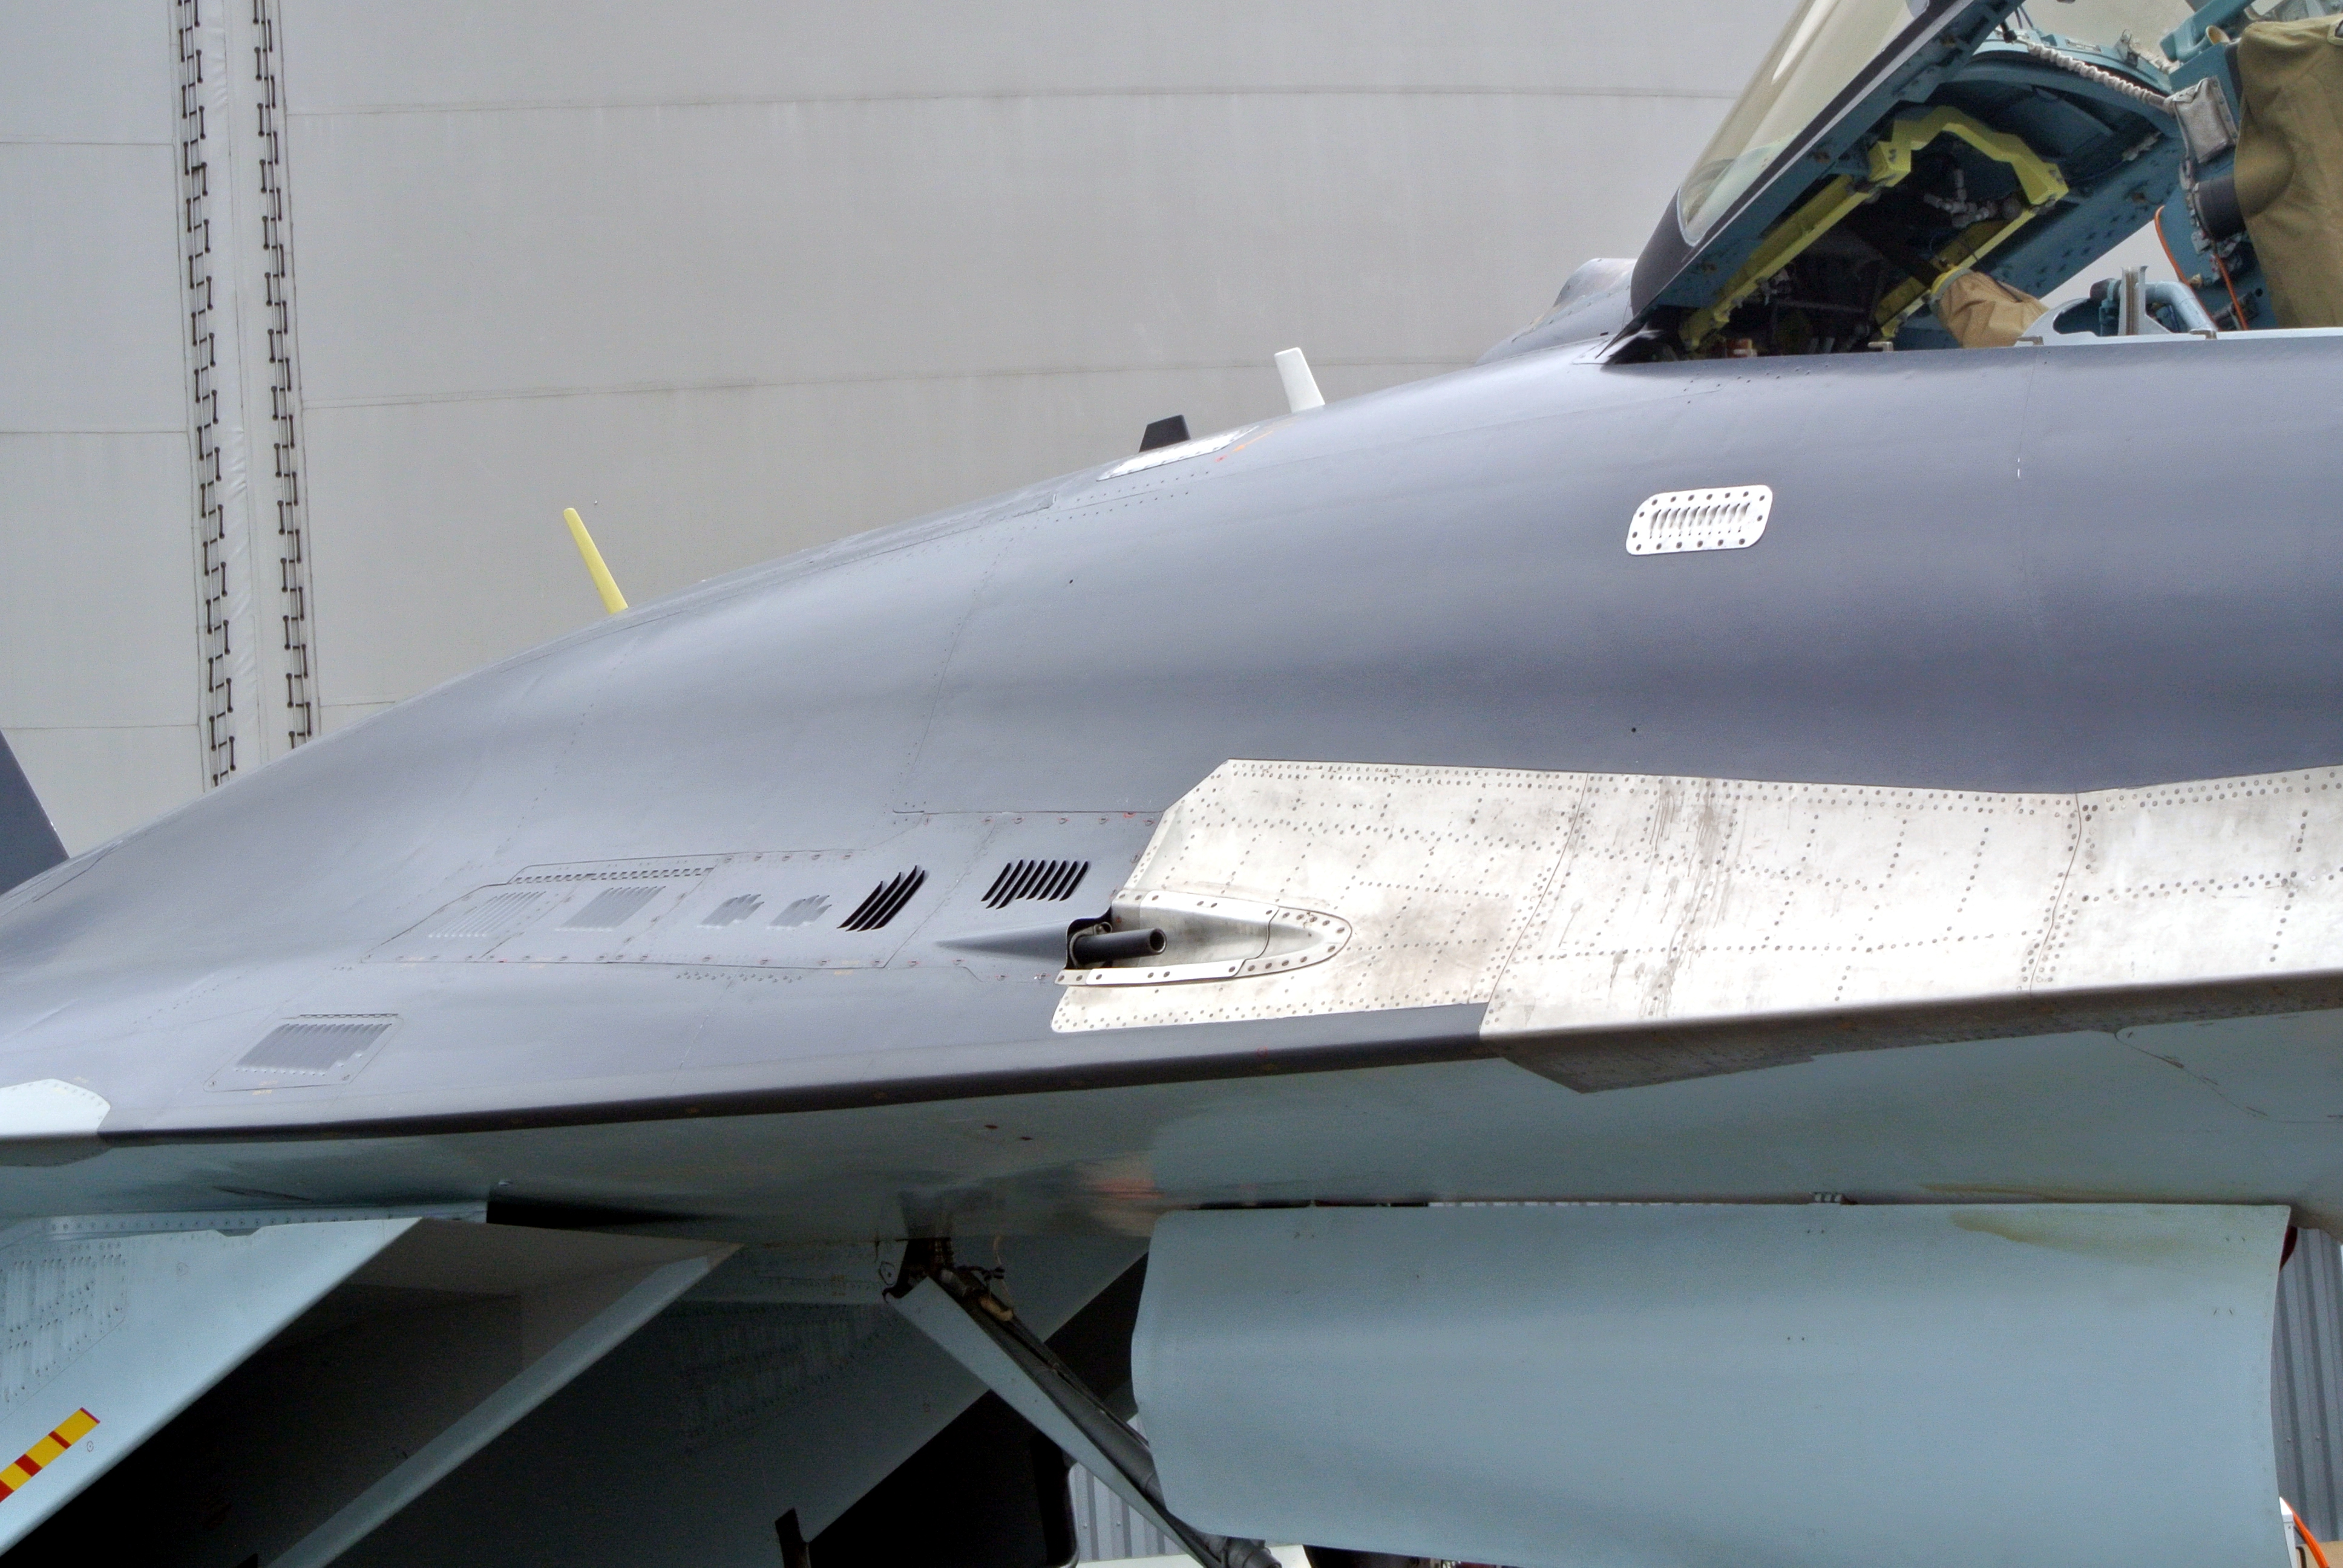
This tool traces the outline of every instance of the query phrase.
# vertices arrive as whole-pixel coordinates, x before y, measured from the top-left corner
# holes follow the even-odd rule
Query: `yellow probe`
[[[564,518],[607,611],[614,615],[628,608],[628,605],[578,511],[571,508],[564,510]]]

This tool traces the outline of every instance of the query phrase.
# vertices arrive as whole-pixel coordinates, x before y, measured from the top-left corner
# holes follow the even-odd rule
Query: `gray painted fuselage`
[[[1473,1008],[1053,1035],[1056,963],[952,945],[1003,925],[978,899],[1006,859],[1052,855],[1094,864],[1072,904],[1025,907],[1025,925],[1098,912],[1166,807],[1228,758],[1297,759],[2064,792],[2343,762],[2343,592],[2325,402],[2343,335],[2277,334],[2010,350],[1604,367],[1579,348],[1553,349],[1267,424],[1224,450],[1109,479],[1099,469],[707,584],[449,685],[297,753],[0,900],[0,1083],[64,1078],[106,1097],[106,1153],[0,1173],[9,1212],[487,1196],[629,1208],[740,1237],[1144,1227],[1154,1211],[1206,1201],[1537,1197],[2019,1196],[2284,1201],[2343,1214],[2329,1118],[2343,1113],[2343,1056],[2325,1019],[2296,1019],[2163,1050],[2153,1030],[1926,1046],[1584,1096],[1492,1058]],[[746,855],[827,857],[834,916],[913,863],[929,879],[890,927],[786,966],[613,954],[608,961],[402,962],[397,942],[453,900],[538,866]],[[1773,521],[1755,548],[1654,558],[1622,548],[1629,515],[1654,491],[1768,484]],[[227,1070],[279,1018],[396,1015],[382,1048],[347,1084],[251,1089]],[[2249,440],[2208,441],[2200,411],[2251,410]]]

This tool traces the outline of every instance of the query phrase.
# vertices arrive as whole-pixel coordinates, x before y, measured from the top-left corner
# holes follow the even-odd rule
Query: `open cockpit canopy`
[[[1771,50],[1676,193],[1675,216],[1678,230],[1687,242],[1696,243],[1781,156],[1793,137],[1805,129],[1904,34],[1921,25],[1907,0],[1806,0]]]
[[[2215,0],[2196,9],[2178,0],[1805,0],[1694,165],[1634,269],[1624,307],[1636,334],[1623,351],[1630,357],[1744,356],[1952,346],[1964,318],[1946,297],[2022,311],[2145,225],[2158,221],[2176,267],[2198,297],[2178,310],[2190,325],[2272,326],[2268,294],[2228,182],[2243,100],[2233,35],[2254,24],[2343,9],[2343,0]]]

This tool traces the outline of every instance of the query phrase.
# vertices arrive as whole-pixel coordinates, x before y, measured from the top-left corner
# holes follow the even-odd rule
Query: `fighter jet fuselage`
[[[2322,234],[2343,45],[2319,0],[2265,18],[2215,0],[2159,45],[2050,34],[2003,0],[1808,0],[1634,263],[1590,263],[1542,318],[1465,371],[1326,407],[1290,354],[1291,411],[700,585],[396,706],[0,895],[0,1546],[81,1562],[94,1541],[156,1563],[656,1562],[1051,1568],[1074,1552],[1066,1463],[1078,1462],[1208,1568],[1267,1568],[1267,1543],[1529,1567],[2272,1560],[2277,1475],[2298,1492],[2331,1451],[2271,1369],[2330,1364],[2272,1332],[2287,1248],[2333,1277],[2343,1216],[2343,618],[2328,450],[2343,276]],[[2036,298],[2156,214],[2180,281],[2127,272],[2070,301]]]
[[[2312,769],[2337,756],[2343,592],[2329,569],[2317,386],[2332,343],[2278,337],[2118,341],[2083,350],[1609,366],[1549,352],[1249,427],[1229,444],[1111,478],[1095,470],[713,582],[437,689],[47,876],[12,897],[5,921],[9,1081],[68,1080],[106,1098],[105,1159],[19,1173],[73,1211],[152,1202],[157,1181],[199,1185],[245,1159],[307,1174],[248,1183],[346,1200],[386,1180],[406,1197],[566,1194],[602,1175],[564,1167],[584,1128],[1131,1085],[1142,1102],[1235,1094],[1226,1078],[1483,1057],[1468,1010],[1350,1020],[1359,1040],[1232,1043],[1206,1021],[1121,1038],[1052,1032],[1062,957],[997,939],[1101,915],[1168,809],[1229,758],[2026,793],[2088,791]],[[1766,1195],[1785,1183],[1772,1158],[1651,1175],[1590,1153],[1559,1166],[1544,1135],[1509,1165],[1469,1123],[1400,1155],[1379,1141],[1334,1181],[1347,1197]],[[2001,1163],[1994,1181],[2226,1198],[2267,1159],[2269,1127],[2251,1122],[2145,1166]],[[1630,555],[1627,525],[1648,495],[1757,485],[1774,497],[1761,543],[1744,548]],[[287,1018],[395,1020],[345,1082],[238,1063]],[[653,890],[613,922],[566,929],[551,893],[510,928],[466,924],[467,897],[569,887]],[[928,1181],[1064,1170],[1059,1137],[917,1155]],[[2209,399],[2268,411],[2251,444],[2189,449],[2159,410]],[[640,1181],[679,1212],[753,1212],[769,1170],[738,1189],[715,1172]],[[1183,1172],[1182,1201],[1260,1191],[1278,1174],[1232,1154]],[[987,904],[1017,862],[1088,868],[1060,897]],[[1916,1197],[1943,1173],[1920,1161],[1829,1179]],[[919,881],[878,929],[851,930],[858,905],[903,877]],[[2314,1201],[2309,1169],[2250,1181],[2253,1195]],[[1080,1157],[1144,1160],[1159,1130],[1138,1127]],[[1880,1141],[1875,1123],[1843,1150],[1810,1145],[1815,1177]],[[387,1167],[350,1164],[351,1138],[382,1139]],[[1964,1146],[2019,1108],[1981,1104]],[[446,1153],[491,1131],[495,1157]]]

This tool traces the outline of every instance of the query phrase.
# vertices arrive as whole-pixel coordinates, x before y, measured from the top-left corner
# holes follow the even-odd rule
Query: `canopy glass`
[[[1788,144],[1915,19],[1908,0],[1805,0],[1680,187],[1676,207],[1684,239],[1697,245],[1715,222],[1757,180]]]
[[[1677,217],[1685,241],[1697,246],[1724,214],[1759,179],[1786,146],[1916,19],[1911,0],[1804,0],[1683,184],[1677,196]],[[2156,40],[2190,13],[2187,0],[2036,0],[2011,18],[2017,27],[2119,51],[2127,35],[2140,55],[2159,65]]]

